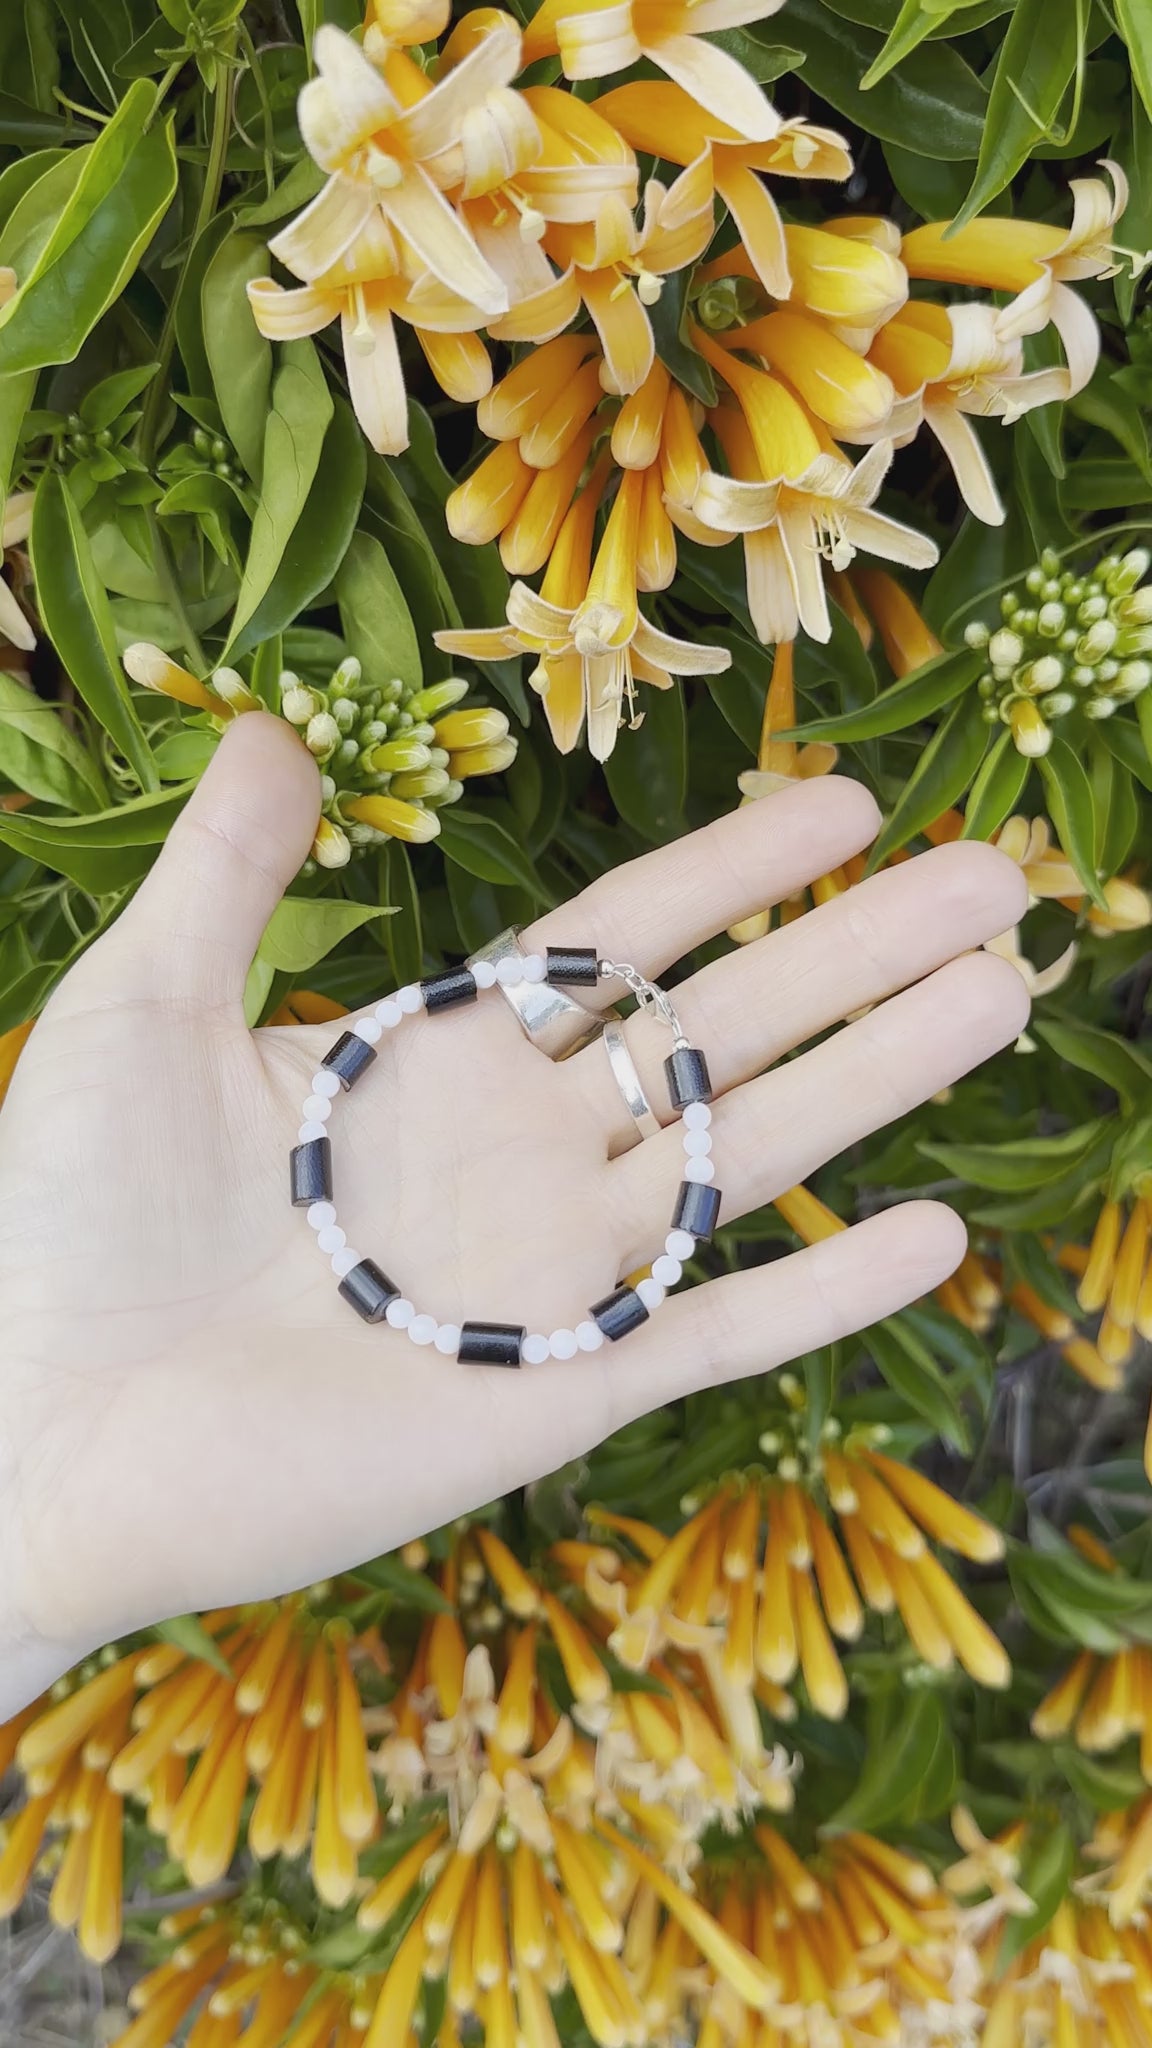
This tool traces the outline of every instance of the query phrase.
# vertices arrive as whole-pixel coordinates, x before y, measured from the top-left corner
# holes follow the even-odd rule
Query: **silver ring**
[[[630,1145],[658,1135],[662,1128],[651,1107],[646,1096],[619,1022],[610,1019],[604,1026],[602,1037],[614,1080],[635,1127],[635,1135],[630,1141]]]
[[[604,1017],[618,1014],[610,1009],[605,1013],[592,1012],[562,989],[543,983],[520,982],[510,985],[498,979],[496,985],[512,1009],[527,1038],[553,1061],[561,1060],[598,1037],[604,1029]],[[524,949],[520,943],[520,928],[510,927],[466,959],[469,968],[479,961],[490,962],[494,968],[505,959],[523,956]]]

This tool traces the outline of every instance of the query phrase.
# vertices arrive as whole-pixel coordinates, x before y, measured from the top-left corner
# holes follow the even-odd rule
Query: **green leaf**
[[[898,1317],[890,1317],[862,1332],[861,1339],[887,1384],[919,1415],[929,1422],[936,1432],[961,1449],[968,1448],[969,1435],[965,1421],[932,1354]]]
[[[150,383],[159,367],[156,362],[148,362],[113,374],[93,386],[81,400],[79,412],[87,427],[94,432],[111,426]]]
[[[424,955],[420,903],[411,861],[406,845],[391,838],[380,851],[380,894],[393,911],[383,935],[393,976],[398,987],[419,979],[424,971]]]
[[[290,342],[283,345],[280,367],[272,385],[271,408],[265,421],[260,493],[232,629],[228,658],[236,659],[241,632],[268,591],[302,512],[318,468],[325,435],[333,413],[333,404],[315,348],[309,340]]]
[[[650,844],[662,844],[679,835],[684,829],[684,806],[687,789],[687,738],[683,693],[680,684],[674,681],[670,689],[658,691],[644,687],[644,715],[637,726],[620,730],[615,748],[604,766],[608,787],[621,816]]]
[[[315,480],[270,586],[253,615],[228,646],[227,658],[237,661],[256,646],[288,629],[296,618],[329,587],[347,549],[360,511],[366,470],[365,443],[350,408],[340,400],[324,440]]]
[[[975,777],[965,808],[965,820],[962,835],[963,839],[988,840],[1014,810],[1028,778],[1031,763],[1018,750],[1009,731],[1005,730],[994,743]]]
[[[151,865],[157,848],[163,843],[194,785],[188,783],[177,788],[151,793],[105,811],[77,817],[48,817],[29,810],[12,813],[0,811],[0,841],[20,854],[70,878],[94,895],[106,895],[137,882]]]
[[[108,799],[99,765],[90,758],[58,713],[10,675],[0,670],[0,773],[16,787],[39,802],[61,805],[77,813],[104,806]]]
[[[693,271],[689,266],[665,278],[659,298],[649,312],[658,355],[679,382],[708,408],[717,403],[715,378],[710,366],[687,339],[688,291]]]
[[[34,370],[16,376],[0,379],[0,504],[7,497],[22,426],[35,393],[37,374]]]
[[[1052,1048],[1060,1059],[1093,1075],[1115,1091],[1126,1108],[1132,1109],[1146,1101],[1152,1086],[1152,1061],[1127,1041],[1089,1025],[1076,1022],[1046,1020],[1035,1025],[1036,1031]]]
[[[918,1149],[927,1157],[943,1166],[946,1172],[980,1188],[998,1192],[1019,1192],[1037,1188],[1064,1175],[1070,1166],[1092,1151],[1110,1120],[1099,1119],[1054,1137],[1006,1141],[1000,1144],[950,1144],[921,1141]]]
[[[1019,1877],[1020,1887],[1033,1902],[1033,1913],[1006,1918],[997,1957],[997,1970],[1004,1970],[1026,1946],[1048,1927],[1057,1908],[1067,1896],[1076,1861],[1076,1844],[1065,1820],[1057,1820],[1053,1825],[1030,1833]]]
[[[977,771],[987,746],[988,729],[981,716],[982,707],[975,695],[961,699],[934,735],[917,762],[871,852],[868,866],[873,870],[943,812],[958,802]]]
[[[506,827],[491,816],[455,805],[440,812],[441,828],[438,843],[445,857],[482,881],[524,889],[536,902],[547,904],[549,896],[540,876],[526,853]]]
[[[260,485],[273,357],[270,343],[258,332],[246,295],[247,281],[270,274],[270,260],[264,243],[256,236],[230,234],[209,260],[201,288],[201,317],[203,341],[225,430],[253,482]]]
[[[349,935],[373,919],[390,914],[384,906],[361,904],[338,898],[307,898],[285,897],[273,912],[258,948],[258,957],[269,967],[287,973],[301,973],[324,958]]]
[[[389,1554],[368,1561],[351,1569],[345,1575],[379,1590],[391,1593],[401,1606],[428,1613],[452,1612],[452,1605],[431,1577],[407,1566],[396,1556]]]
[[[1038,764],[1047,791],[1047,807],[1058,838],[1085,889],[1097,905],[1103,909],[1105,903],[1096,868],[1097,827],[1091,783],[1079,756],[1064,738],[1056,736],[1047,755],[1041,757]]]
[[[1098,832],[1096,862],[1099,874],[1106,880],[1117,875],[1132,854],[1140,829],[1140,808],[1133,780],[1110,750],[1097,748],[1090,759]]]
[[[1083,0],[1016,0],[1009,28],[1001,46],[973,183],[954,226],[962,227],[1004,190],[1039,142],[1051,136],[1056,118],[1074,71],[1084,33]]]
[[[213,758],[220,736],[205,727],[201,731],[189,726],[166,735],[154,746],[154,758],[161,781],[184,782],[198,778]]]
[[[374,687],[384,686],[397,677],[411,689],[421,688],[423,673],[419,643],[407,601],[384,547],[365,532],[354,533],[336,578],[336,594],[345,639],[361,663],[366,681]]]
[[[117,655],[115,631],[105,589],[96,572],[88,537],[65,479],[56,472],[45,472],[38,486],[33,513],[30,546],[39,610],[47,633],[75,687],[93,715],[131,765],[143,790],[156,790],[156,767]]]
[[[861,91],[868,91],[877,84],[929,36],[940,33],[943,23],[940,16],[948,17],[970,4],[970,0],[945,0],[944,7],[928,9],[922,0],[903,0],[903,4],[881,51],[859,83]]]
[[[920,1690],[877,1700],[870,1716],[868,1751],[864,1767],[849,1798],[823,1826],[821,1833],[831,1836],[848,1831],[880,1831],[897,1819],[906,1799],[924,1779],[947,1732],[942,1701],[936,1692]]]
[[[880,55],[881,39],[833,13],[823,0],[788,0],[787,33],[805,52],[804,82],[866,133],[921,154],[946,159],[974,159],[979,155],[987,114],[987,91],[958,52],[944,45],[932,50],[914,50],[899,67],[863,93],[859,82]]]
[[[93,326],[121,292],[176,192],[177,173],[171,121],[142,132],[155,103],[155,87],[142,81],[132,87],[118,111],[89,152],[77,183],[36,263],[0,313],[0,376],[74,359]]]
[[[849,713],[807,723],[780,737],[807,740],[817,739],[849,743],[890,735],[925,719],[975,684],[983,667],[982,653],[965,647],[959,651],[942,653],[879,695],[870,704]]]
[[[1134,84],[1139,93],[1146,114],[1152,119],[1152,5],[1149,0],[1114,0],[1117,26],[1127,46]]]
[[[240,208],[237,217],[239,224],[246,228],[273,224],[302,208],[318,195],[326,181],[325,175],[308,155],[304,155],[296,161],[279,181],[270,195],[260,202],[247,204]]]
[[[155,1625],[154,1632],[161,1640],[181,1649],[190,1657],[208,1664],[227,1677],[234,1677],[232,1668],[199,1617],[193,1613],[174,1617]]]
[[[1124,236],[1130,247],[1144,249],[1152,245],[1152,122],[1136,83],[1133,79],[1126,115],[1117,131],[1110,153],[1121,163],[1129,182],[1129,201],[1124,218]],[[1122,321],[1127,324],[1131,319],[1139,281],[1130,267],[1120,271],[1114,281],[1116,304]],[[1147,14],[1150,0],[1137,0],[1141,12]]]

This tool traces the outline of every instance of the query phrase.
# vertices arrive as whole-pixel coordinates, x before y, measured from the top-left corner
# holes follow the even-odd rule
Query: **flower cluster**
[[[347,656],[324,684],[307,682],[291,671],[280,672],[277,687],[280,714],[297,729],[321,771],[321,813],[310,862],[330,870],[346,866],[355,852],[394,838],[413,843],[425,843],[439,834],[438,809],[461,799],[466,779],[507,769],[518,752],[506,714],[489,706],[463,706],[470,684],[456,676],[413,690],[398,678],[369,683],[356,656]],[[135,683],[204,713],[218,723],[263,705],[235,669],[217,668],[204,684],[151,643],[136,643],[123,656],[126,671]]]
[[[986,651],[988,667],[978,684],[988,722],[1008,725],[1018,751],[1029,757],[1042,757],[1051,747],[1053,727],[1075,710],[1090,720],[1105,720],[1148,688],[1152,674],[1152,585],[1142,584],[1152,558],[1143,547],[1122,556],[1106,555],[1088,575],[1061,568],[1060,557],[1048,549],[1024,580],[1023,593],[1008,589],[999,601],[1003,623],[993,631],[983,621],[972,621],[964,630],[968,645]]]
[[[1078,1303],[1087,1315],[1103,1312],[1097,1341],[1102,1355],[1119,1366],[1127,1361],[1138,1337],[1152,1336],[1152,1238],[1152,1189],[1142,1175],[1127,1200],[1107,1198],[1098,1212],[1077,1294]]]
[[[833,216],[821,226],[785,224],[764,178],[846,180],[852,159],[838,134],[779,114],[737,59],[706,36],[768,16],[780,0],[699,0],[690,12],[548,0],[525,27],[493,7],[466,12],[426,58],[449,19],[443,0],[374,0],[361,42],[326,24],[314,39],[315,74],[299,96],[300,133],[326,183],[269,248],[298,284],[256,278],[247,291],[260,331],[275,339],[311,334],[340,319],[350,395],[369,442],[385,454],[407,446],[407,398],[396,323],[411,327],[431,373],[451,399],[476,405],[478,426],[495,444],[453,496],[448,517],[459,539],[500,543],[514,582],[504,628],[438,634],[442,648],[479,659],[527,652],[557,746],[568,751],[586,727],[592,754],[606,757],[623,714],[636,720],[636,685],[725,669],[727,650],[678,641],[640,611],[639,595],[666,590],[676,571],[678,532],[708,547],[742,536],[750,617],[766,643],[831,633],[823,568],[841,578],[858,549],[922,568],[937,558],[933,542],[873,508],[894,452],[925,426],[936,435],[976,516],[998,522],[1004,515],[971,415],[1006,419],[1081,390],[1098,359],[1097,324],[1067,280],[1113,274],[1119,253],[1108,238],[1127,198],[1124,175],[1076,180],[1070,230],[1026,221],[928,225],[905,236],[885,217]],[[522,75],[545,57],[572,83],[603,79],[645,58],[665,78],[626,82],[593,99]],[[677,272],[690,273],[678,302],[676,347],[659,354],[650,311]],[[1023,341],[1050,326],[1060,338],[1064,365],[1027,372]],[[720,201],[739,239],[708,261]],[[498,384],[481,330],[513,359]],[[641,154],[677,173],[640,182]],[[939,291],[955,285],[990,295],[953,304]],[[910,279],[936,288],[911,299]],[[544,570],[539,592],[522,579]]]

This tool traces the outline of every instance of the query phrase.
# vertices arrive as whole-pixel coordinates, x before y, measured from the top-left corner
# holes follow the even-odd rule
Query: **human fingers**
[[[153,868],[114,927],[80,964],[86,981],[113,970],[117,999],[168,997],[210,1006],[240,1003],[250,965],[271,914],[308,853],[319,812],[319,780],[314,762],[286,722],[260,712],[236,717],[173,828]]]
[[[1012,1041],[1025,1025],[1029,1004],[1023,980],[1013,966],[991,954],[977,953],[955,960],[797,1058],[715,1100],[710,1131],[716,1187],[722,1191],[721,1218],[731,1220],[767,1202],[870,1133],[911,1110]],[[623,1271],[631,1270],[663,1247],[684,1161],[679,1124],[629,1151],[609,1171],[609,1198],[618,1209]]]
[[[986,845],[971,843],[944,846],[874,877],[774,933],[703,968],[675,989],[675,1007],[689,1041],[704,1050],[716,1094],[731,1089],[829,1026],[911,984],[1017,922],[1027,904],[1026,883],[1017,865]],[[565,1076],[578,1085],[610,1133],[609,1150],[625,1147],[632,1136],[632,1123],[601,1044],[595,1042],[564,1065]],[[654,1114],[664,1123],[674,1118],[662,1069],[669,1048],[667,1028],[647,1014],[635,1014],[624,1025],[625,1041]]]
[[[526,928],[521,941],[529,952],[552,946],[594,946],[602,957],[629,961],[646,975],[658,975],[689,951],[745,917],[783,900],[862,849],[874,836],[880,820],[876,804],[864,786],[842,777],[826,777],[785,789],[764,800],[738,808],[708,826],[603,875],[576,898]],[[610,982],[578,993],[581,1001],[598,1008],[617,999],[619,990]]]

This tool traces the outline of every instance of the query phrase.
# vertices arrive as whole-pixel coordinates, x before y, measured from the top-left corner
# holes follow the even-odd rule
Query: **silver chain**
[[[621,979],[635,995],[641,1009],[659,1018],[671,1031],[677,1048],[686,1047],[689,1043],[672,1002],[665,991],[645,977],[632,964],[600,959],[597,972],[602,979]]]

